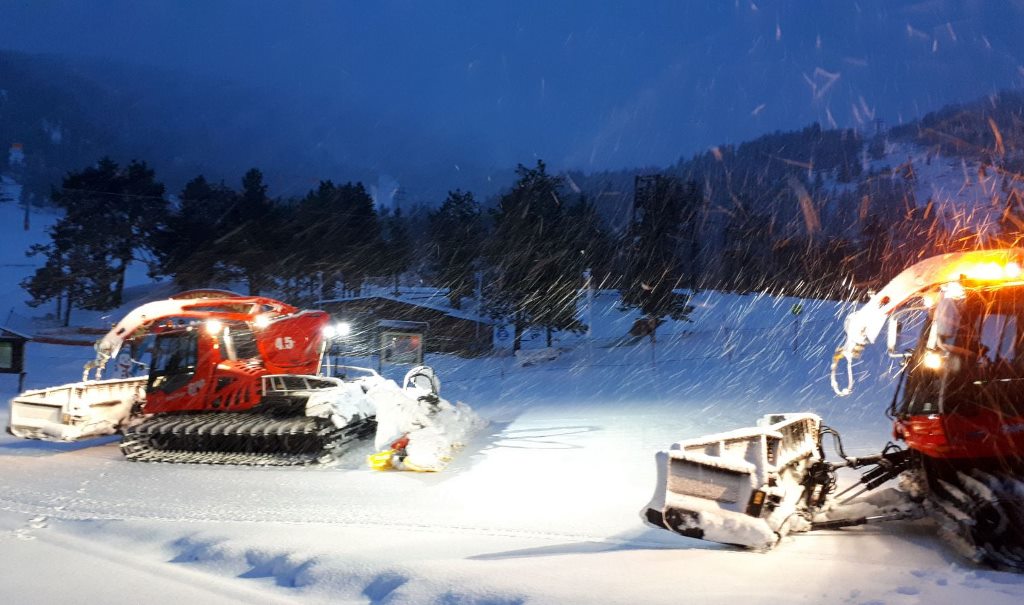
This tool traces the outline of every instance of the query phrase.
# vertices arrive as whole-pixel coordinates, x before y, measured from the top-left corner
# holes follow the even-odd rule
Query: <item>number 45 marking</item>
[[[279,337],[275,339],[275,345],[276,349],[281,350],[289,350],[294,348],[295,345],[294,338],[287,336],[283,337]]]

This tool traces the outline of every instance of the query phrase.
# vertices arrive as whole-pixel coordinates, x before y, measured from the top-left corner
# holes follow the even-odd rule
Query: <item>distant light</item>
[[[271,317],[265,314],[261,314],[256,316],[253,322],[256,328],[264,328],[268,326],[271,321]]]
[[[208,333],[212,335],[216,335],[220,334],[223,328],[223,325],[221,321],[216,319],[210,319],[205,322],[205,327]]]
[[[941,368],[943,364],[943,356],[938,351],[927,351],[922,359],[922,363],[927,369],[937,370]]]

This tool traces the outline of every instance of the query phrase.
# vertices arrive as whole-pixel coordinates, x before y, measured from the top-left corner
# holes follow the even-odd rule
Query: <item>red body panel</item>
[[[263,329],[256,330],[257,344],[268,373],[285,373],[308,374],[315,373],[319,362],[321,346],[323,342],[323,329],[329,320],[329,315],[322,311],[305,311],[272,322]]]
[[[1009,417],[994,411],[982,409],[966,414],[911,416],[897,420],[894,429],[895,436],[906,441],[910,448],[932,458],[1003,458],[1024,456],[1024,417],[1018,416]]]
[[[172,318],[154,318],[150,326],[157,325],[152,331],[170,337],[178,337],[195,345],[188,363],[176,372],[151,373],[144,411],[148,414],[190,411],[244,411],[252,408],[261,402],[262,377],[269,374],[314,374],[318,368],[323,339],[322,332],[330,317],[323,311],[302,311],[274,300],[258,297],[238,297],[221,299],[197,299],[195,305]],[[252,345],[248,349],[250,357],[232,358],[225,350],[221,333],[211,331],[202,323],[183,328],[174,323],[182,318],[193,320],[215,319],[224,322],[242,322],[251,333]],[[158,325],[165,320],[168,325],[162,328]]]

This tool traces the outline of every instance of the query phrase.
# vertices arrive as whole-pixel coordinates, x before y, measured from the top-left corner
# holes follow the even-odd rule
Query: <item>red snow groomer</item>
[[[946,254],[921,261],[902,272],[845,321],[846,341],[837,351],[832,364],[832,386],[841,397],[849,394],[853,386],[852,361],[888,327],[889,355],[902,360],[902,371],[888,414],[894,419],[894,437],[907,446],[888,445],[880,454],[858,458],[845,456],[839,436],[814,414],[780,414],[763,417],[758,427],[683,441],[658,454],[659,485],[643,516],[648,523],[687,536],[759,549],[771,548],[788,532],[838,528],[868,523],[929,516],[936,520],[942,535],[971,560],[1005,570],[1024,571],[1024,248]],[[866,468],[858,482],[835,494],[837,469]],[[841,461],[827,462],[822,447],[822,436],[833,435]],[[900,350],[900,332],[913,326],[920,331],[909,350]],[[899,486],[861,495],[897,478]],[[846,387],[835,376],[845,361]]]
[[[96,358],[85,365],[82,382],[24,392],[12,400],[9,432],[20,437],[69,441],[122,431],[121,449],[130,460],[274,465],[311,463],[328,459],[338,446],[350,440],[372,434],[375,426],[372,407],[357,385],[318,374],[329,315],[322,311],[305,311],[273,299],[214,291],[195,291],[135,308],[95,344]],[[112,359],[129,368],[133,364],[146,367],[145,376],[102,380],[102,372]],[[151,355],[149,365],[136,360],[146,349]]]

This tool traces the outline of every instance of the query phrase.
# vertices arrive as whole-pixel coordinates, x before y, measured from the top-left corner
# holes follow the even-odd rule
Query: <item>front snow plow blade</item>
[[[26,391],[11,399],[8,432],[17,437],[53,441],[72,441],[116,433],[135,405],[145,400],[146,377],[78,382],[49,388]]]
[[[678,442],[670,450],[657,453],[658,481],[655,494],[643,513],[644,520],[651,525],[690,537],[757,549],[771,548],[790,531],[803,531],[810,528],[804,513],[815,494],[805,494],[809,467],[821,459],[819,443],[820,418],[813,414],[778,414],[763,417],[755,427]]]

